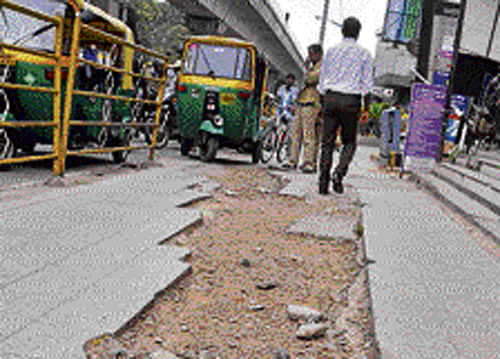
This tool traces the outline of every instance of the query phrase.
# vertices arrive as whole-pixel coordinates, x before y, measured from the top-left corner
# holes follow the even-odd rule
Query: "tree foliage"
[[[172,54],[172,60],[177,59],[177,52],[181,49],[185,39],[189,35],[189,31],[184,24],[184,17],[183,13],[174,7],[167,1],[162,3],[158,3],[153,0],[130,0],[129,4],[135,15],[136,30],[137,42],[146,47],[164,54]]]

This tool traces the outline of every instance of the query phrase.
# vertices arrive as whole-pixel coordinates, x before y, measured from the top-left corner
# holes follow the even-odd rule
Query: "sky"
[[[387,4],[387,0],[330,0],[329,18],[341,23],[343,18],[350,16],[355,16],[362,22],[362,29],[358,42],[370,51],[374,57],[377,39],[375,35],[377,31],[383,27],[384,17]],[[323,12],[324,0],[273,0],[281,9],[284,13],[289,12],[290,16],[288,24],[299,43],[303,54],[305,55],[307,46],[310,44],[319,42],[319,36],[321,21],[316,19],[315,16],[321,16]],[[342,39],[340,28],[330,23],[327,23],[324,46],[326,50]]]

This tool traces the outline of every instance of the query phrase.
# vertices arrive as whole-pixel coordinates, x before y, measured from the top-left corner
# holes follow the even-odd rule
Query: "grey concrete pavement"
[[[500,339],[500,279],[499,266],[500,250],[491,240],[452,217],[449,209],[407,180],[400,180],[389,174],[376,173],[375,164],[368,159],[371,153],[377,154],[378,150],[361,146],[358,150],[346,182],[357,188],[365,205],[363,210],[367,256],[376,261],[369,268],[376,332],[384,358],[424,359],[429,358],[497,358]],[[484,209],[475,208],[482,213]]]
[[[114,332],[135,316],[160,291],[177,279],[190,272],[190,265],[182,261],[189,250],[159,243],[202,220],[199,212],[179,207],[198,199],[207,197],[211,184],[196,172],[194,161],[171,158],[163,166],[109,177],[92,184],[73,187],[40,187],[30,192],[2,199],[2,211],[0,217],[0,357],[39,358],[84,358],[82,344],[88,339],[106,332]]]
[[[463,219],[480,230],[484,234],[492,239],[500,247],[500,166],[496,167],[483,164],[479,172],[466,168],[466,157],[459,157],[455,163],[442,162],[429,173],[422,173],[414,174],[411,178],[422,183],[425,189],[438,200],[444,203],[462,216]],[[484,160],[487,153],[480,152],[477,158],[478,162]],[[490,152],[489,156],[494,157],[496,152]],[[488,158],[487,161],[494,161]]]

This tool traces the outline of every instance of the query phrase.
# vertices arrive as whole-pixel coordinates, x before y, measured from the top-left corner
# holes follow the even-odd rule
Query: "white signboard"
[[[465,12],[462,35],[461,46],[460,52],[464,53],[468,53],[490,58],[500,62],[500,26],[496,26],[495,35],[493,32],[495,28],[495,22],[498,22],[497,14],[497,10],[500,5],[500,0],[468,0]],[[488,46],[493,34],[493,40],[494,40],[488,56]]]

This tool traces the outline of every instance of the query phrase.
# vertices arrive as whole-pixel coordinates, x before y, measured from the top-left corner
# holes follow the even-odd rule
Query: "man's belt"
[[[298,103],[296,104],[300,107],[309,107],[316,106],[316,103],[314,102],[309,102],[305,103]]]

